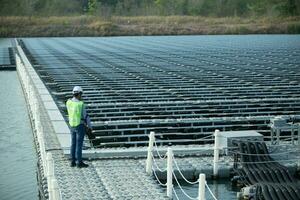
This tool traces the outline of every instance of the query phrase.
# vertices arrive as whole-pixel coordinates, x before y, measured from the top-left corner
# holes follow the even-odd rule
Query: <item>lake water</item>
[[[36,175],[36,164],[37,160],[34,148],[32,131],[27,111],[26,104],[18,78],[17,73],[15,72],[10,72],[0,71],[0,88],[1,94],[0,103],[1,107],[0,112],[0,149],[1,153],[0,160],[0,199],[7,200],[33,200],[38,199],[38,193]]]

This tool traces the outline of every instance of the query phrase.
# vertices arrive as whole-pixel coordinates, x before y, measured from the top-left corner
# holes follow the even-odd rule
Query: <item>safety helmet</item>
[[[83,91],[81,87],[79,86],[75,86],[73,89],[72,93],[75,94],[82,93]]]

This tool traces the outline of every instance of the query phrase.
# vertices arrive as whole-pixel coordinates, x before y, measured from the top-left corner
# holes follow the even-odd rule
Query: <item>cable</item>
[[[205,180],[205,185],[207,188],[209,192],[213,198],[214,200],[218,200],[217,199],[214,194],[213,194],[206,181]]]
[[[235,170],[233,171],[237,173],[240,178],[241,176],[241,182],[242,180],[245,186],[250,186],[251,184],[250,185],[246,178],[240,171],[241,170],[236,169],[232,169]]]
[[[192,182],[186,179],[184,175],[182,173],[178,165],[176,160],[175,159],[174,154],[173,156],[173,160],[175,164],[176,168],[177,168],[179,173],[186,182],[192,185],[196,184],[200,181],[198,180],[194,182]]]

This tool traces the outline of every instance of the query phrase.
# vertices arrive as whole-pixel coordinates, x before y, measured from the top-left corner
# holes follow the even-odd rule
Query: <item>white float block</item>
[[[40,95],[50,95],[47,89],[46,88],[42,89],[44,88],[38,88],[38,91]]]
[[[52,99],[51,95],[47,94],[42,94],[41,97],[42,101],[53,101],[53,97]]]
[[[69,134],[61,134],[57,135],[57,137],[62,149],[70,149],[71,143],[71,135]]]
[[[48,102],[45,102],[43,103],[46,110],[58,110],[58,108],[54,102],[46,101]]]
[[[64,119],[61,114],[58,110],[47,110],[49,116],[51,121],[63,121]]]
[[[70,133],[70,130],[65,121],[52,121],[52,122],[54,129],[55,133],[58,134],[63,134]]]

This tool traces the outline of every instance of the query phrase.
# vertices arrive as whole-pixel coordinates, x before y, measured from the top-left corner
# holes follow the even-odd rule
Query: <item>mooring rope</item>
[[[192,182],[188,180],[187,179],[183,174],[181,171],[175,158],[173,154],[173,160],[177,169],[178,169],[178,171],[182,178],[188,183],[192,185],[199,183],[199,180],[198,180],[194,182]]]
[[[164,187],[168,186],[166,185],[168,184],[163,184],[159,179],[156,173],[154,168],[152,166],[152,170],[155,177],[159,184],[160,185]]]
[[[152,153],[151,152],[151,156],[154,162],[153,162],[156,168],[157,169],[161,172],[165,172],[167,169],[168,168],[162,169],[160,168],[157,163],[155,158],[154,157]]]
[[[177,184],[183,194],[187,197],[192,200],[197,200],[198,197],[192,197],[187,194],[182,187],[179,182],[173,170],[172,173]]]

